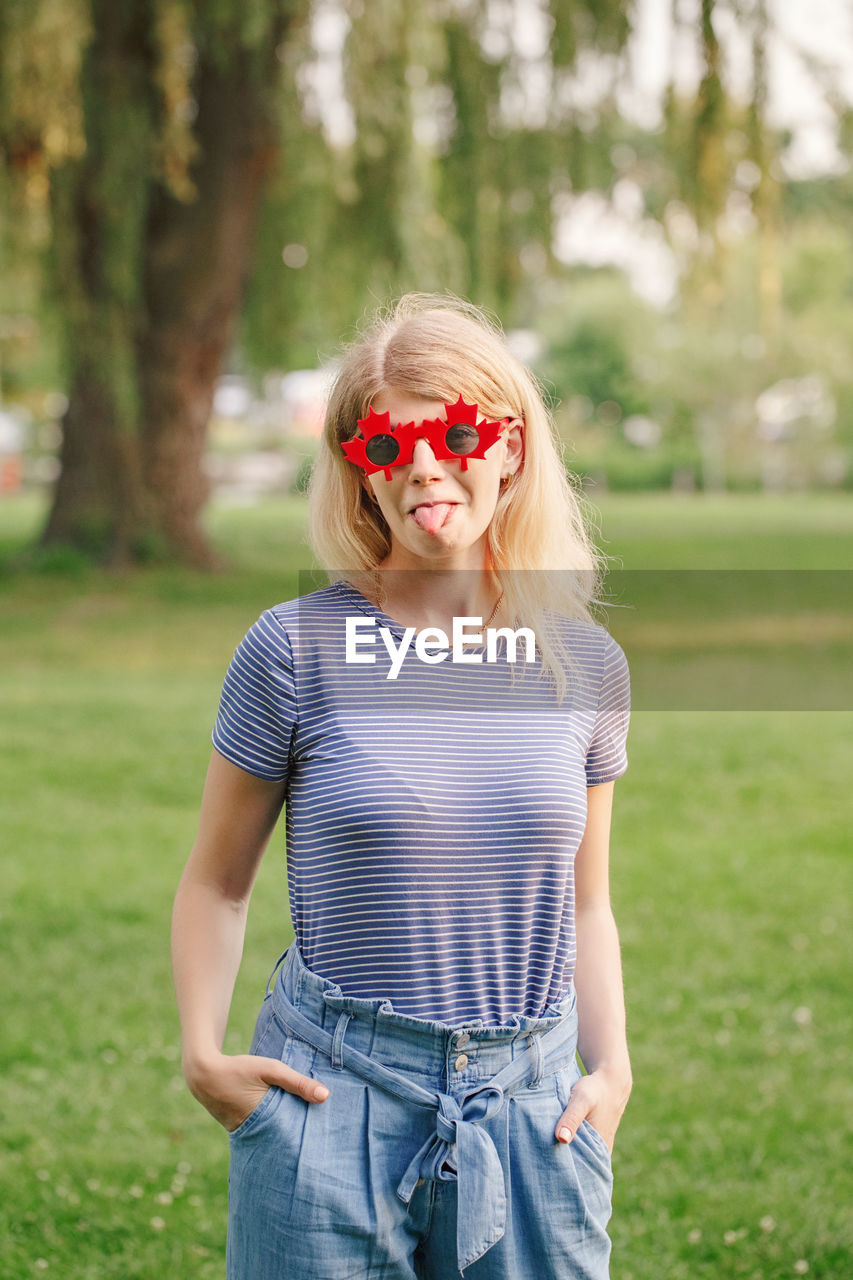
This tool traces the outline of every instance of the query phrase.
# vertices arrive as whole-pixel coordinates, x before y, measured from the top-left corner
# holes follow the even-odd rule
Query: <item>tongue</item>
[[[453,504],[447,503],[439,503],[434,505],[417,507],[412,514],[415,521],[424,531],[434,533],[443,526]]]

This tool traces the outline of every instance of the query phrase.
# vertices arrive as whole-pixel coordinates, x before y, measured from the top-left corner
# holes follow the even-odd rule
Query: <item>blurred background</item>
[[[785,0],[371,0],[255,0],[199,5],[186,0],[36,0],[3,6],[0,130],[5,152],[0,202],[0,491],[39,491],[48,502],[40,541],[116,561],[176,556],[203,565],[213,557],[199,520],[209,491],[237,499],[303,488],[319,429],[326,381],[336,348],[371,307],[406,289],[451,289],[495,310],[520,353],[544,379],[574,467],[594,490],[778,491],[853,490],[853,404],[849,146],[853,130],[853,20],[848,2]]]
[[[626,610],[613,610],[639,696],[649,670],[656,694],[637,698],[612,824],[613,899],[622,942],[635,1086],[615,1150],[614,1280],[849,1280],[853,1253],[849,977],[853,487],[853,3],[842,0],[3,0],[0,13],[0,905],[4,974],[0,989],[0,1274],[14,1280],[45,1273],[67,1280],[213,1280],[224,1275],[228,1140],[184,1088],[169,962],[170,903],[193,838],[221,680],[235,646],[262,609],[298,593],[299,570],[310,570],[304,494],[338,346],[376,306],[407,290],[453,290],[492,310],[546,387],[570,468],[581,475],[598,543],[621,569]],[[225,1049],[245,1052],[270,967],[291,940],[282,829],[258,876]],[[774,697],[762,702],[758,671],[771,675]]]

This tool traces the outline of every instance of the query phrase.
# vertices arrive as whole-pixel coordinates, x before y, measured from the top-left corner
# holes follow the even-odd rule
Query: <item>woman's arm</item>
[[[251,1055],[223,1055],[222,1048],[232,995],[242,955],[249,898],[258,869],[284,801],[284,784],[265,781],[234,765],[213,750],[205,784],[198,833],[175,897],[172,925],[172,956],[174,980],[182,1031],[183,1067],[190,1090],[226,1128],[233,1129],[251,1112],[271,1085],[277,1085],[312,1101],[322,1101],[329,1091],[274,1059]]]
[[[575,859],[575,898],[577,953],[575,977],[579,1023],[578,1052],[588,1074],[575,1084],[568,1106],[558,1122],[556,1131],[559,1141],[570,1141],[583,1119],[588,1119],[612,1150],[614,1137],[631,1090],[631,1072],[626,1039],[625,1013],[618,934],[610,903],[609,884],[609,845],[614,782],[587,789],[588,809],[586,828]]]

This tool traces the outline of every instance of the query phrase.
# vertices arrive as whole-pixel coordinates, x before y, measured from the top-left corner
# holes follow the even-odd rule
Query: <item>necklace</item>
[[[497,601],[489,617],[484,625],[487,628],[496,616],[504,597],[504,593],[502,590]]]

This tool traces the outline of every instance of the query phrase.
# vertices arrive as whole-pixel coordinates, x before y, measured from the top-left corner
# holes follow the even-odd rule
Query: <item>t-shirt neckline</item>
[[[405,626],[385,613],[375,604],[365,596],[352,584],[345,580],[337,580],[332,586],[350,596],[355,606],[362,612],[374,618],[382,625],[386,627],[399,637],[405,635]]]

